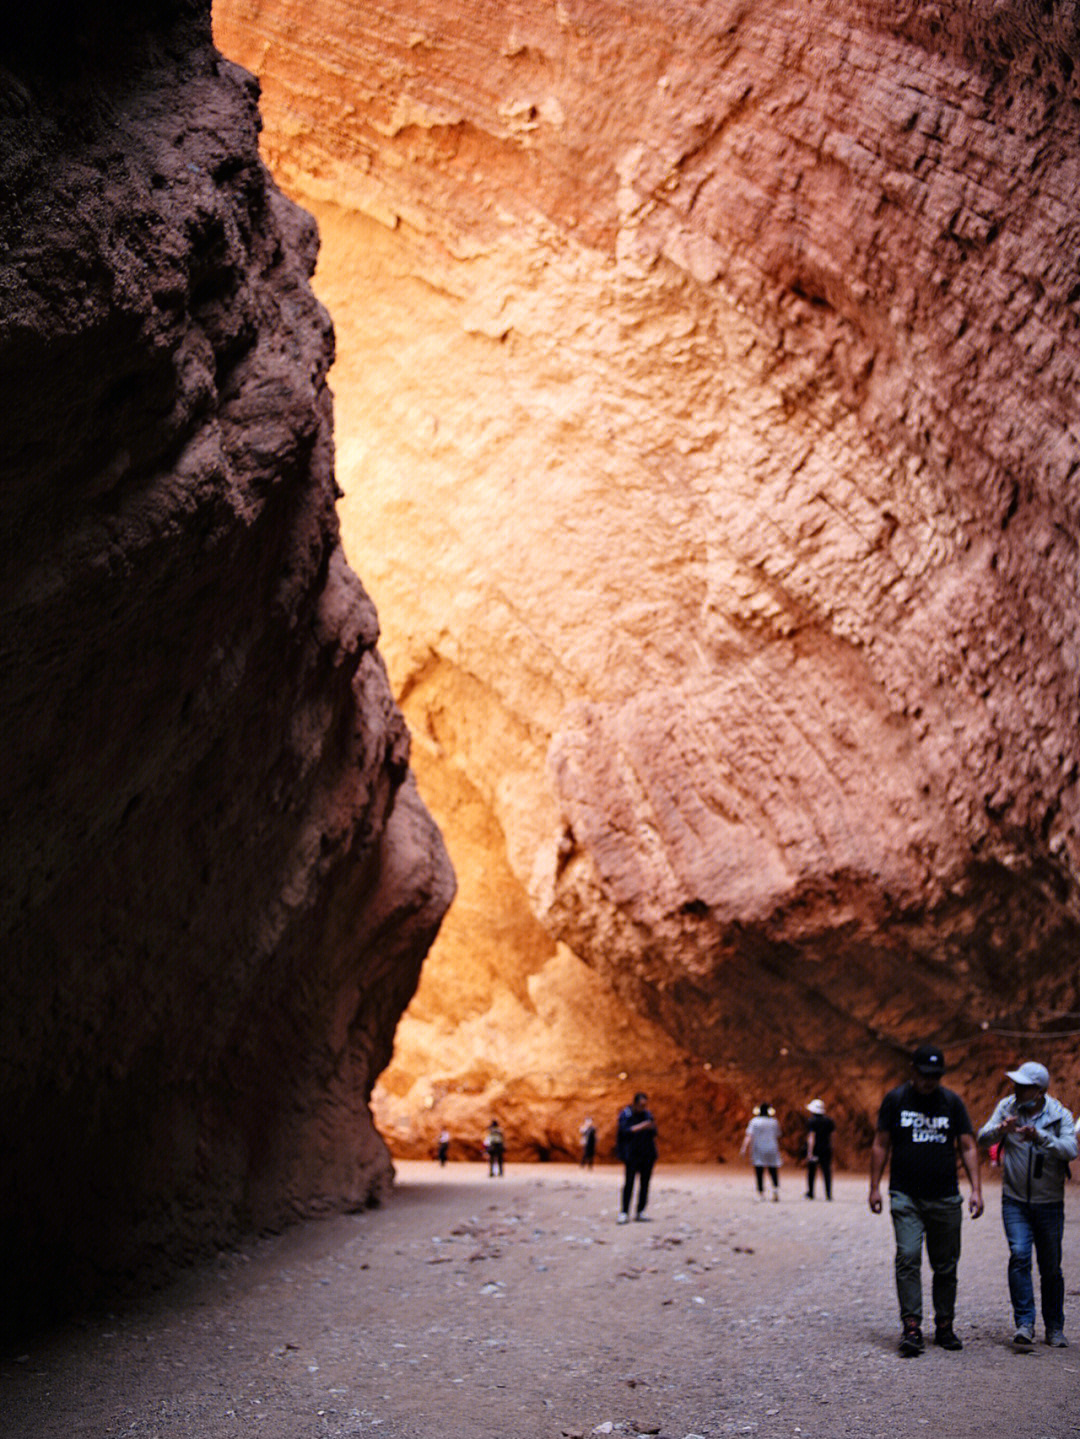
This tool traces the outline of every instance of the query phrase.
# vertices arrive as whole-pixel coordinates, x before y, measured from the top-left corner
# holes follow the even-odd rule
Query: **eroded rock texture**
[[[949,1047],[974,1109],[1000,1088],[1000,1064],[1025,1052],[1045,1056],[1060,1090],[1077,1101],[1078,788],[1077,491],[1080,478],[1080,127],[1077,4],[1007,3],[581,0],[405,0],[377,9],[329,0],[219,0],[219,42],[263,79],[271,166],[318,214],[326,248],[318,282],[339,323],[338,410],[346,543],[389,620],[384,647],[451,845],[487,874],[505,864],[515,884],[512,926],[482,895],[448,926],[403,1032],[384,1107],[401,1143],[428,1133],[415,1103],[491,1105],[531,1071],[529,1028],[559,1016],[529,997],[570,954],[607,987],[602,1005],[579,974],[567,1010],[606,1019],[532,1073],[519,1135],[558,1125],[575,1066],[585,1093],[616,1098],[619,1067],[670,1100],[669,1135],[704,1087],[728,1148],[738,1105],[767,1096],[793,1118],[815,1090],[834,1100],[857,1137],[907,1043],[931,1032]],[[514,980],[460,996],[462,973],[479,982],[484,934]],[[667,1041],[616,1036],[607,1006],[617,1003]]]
[[[275,190],[258,157],[256,84],[212,49],[207,3],[25,8],[6,33],[0,83],[0,457],[2,480],[3,811],[0,1192],[4,1222],[4,1319],[17,1329],[59,1296],[69,1301],[252,1228],[377,1198],[391,1171],[365,1103],[454,885],[441,840],[408,775],[409,739],[378,656],[376,611],[343,558],[334,507],[329,320],[308,286],[316,252],[315,224]]]

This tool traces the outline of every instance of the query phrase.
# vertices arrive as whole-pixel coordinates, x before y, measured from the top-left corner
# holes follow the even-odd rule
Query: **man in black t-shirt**
[[[806,1162],[807,1166],[807,1183],[806,1198],[813,1200],[816,1174],[820,1168],[826,1199],[832,1201],[832,1139],[836,1126],[834,1121],[827,1115],[825,1103],[820,1099],[813,1099],[808,1105]]]
[[[935,1318],[935,1344],[950,1350],[963,1348],[953,1329],[960,1248],[962,1203],[957,1178],[957,1154],[971,1184],[969,1207],[972,1218],[980,1217],[983,1207],[977,1150],[967,1110],[958,1096],[940,1085],[945,1063],[940,1048],[923,1044],[912,1053],[912,1078],[887,1094],[880,1107],[871,1154],[869,1205],[875,1215],[882,1210],[880,1182],[890,1158],[890,1207],[896,1240],[895,1274],[903,1330],[899,1353],[909,1357],[923,1352],[921,1268],[923,1237],[933,1273],[932,1294]]]

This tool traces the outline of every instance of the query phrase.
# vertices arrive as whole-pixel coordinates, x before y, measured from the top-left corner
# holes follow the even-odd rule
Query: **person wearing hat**
[[[1038,1263],[1046,1344],[1055,1347],[1067,1347],[1064,1331],[1064,1283],[1061,1266],[1064,1219],[1064,1188],[1069,1162],[1077,1157],[1077,1136],[1071,1111],[1049,1095],[1049,1072],[1043,1064],[1029,1060],[1006,1074],[1014,1087],[1013,1094],[1001,1100],[978,1133],[978,1144],[989,1146],[1001,1142],[1002,1194],[1002,1218],[1009,1248],[1008,1280],[1015,1325],[1014,1344],[1021,1349],[1030,1349],[1034,1341],[1036,1313],[1032,1272],[1033,1249]]]
[[[961,1244],[962,1201],[957,1180],[957,1155],[970,1183],[969,1211],[974,1220],[984,1212],[977,1149],[967,1110],[958,1095],[940,1084],[946,1067],[942,1051],[936,1045],[920,1045],[912,1054],[912,1077],[883,1097],[871,1152],[869,1206],[873,1214],[882,1212],[881,1180],[888,1163],[890,1208],[896,1242],[895,1273],[902,1328],[899,1353],[908,1358],[923,1352],[921,1267],[923,1240],[933,1273],[932,1296],[935,1319],[935,1344],[947,1350],[961,1350],[962,1344],[954,1329],[957,1273]]]
[[[825,1103],[820,1099],[813,1099],[807,1106],[808,1111],[806,1152],[807,1174],[806,1198],[813,1200],[816,1174],[820,1168],[826,1200],[832,1200],[832,1136],[835,1130],[835,1122],[827,1115]]]

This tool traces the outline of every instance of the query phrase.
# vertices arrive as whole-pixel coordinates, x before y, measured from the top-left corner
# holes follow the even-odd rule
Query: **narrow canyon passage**
[[[386,1199],[396,1154],[427,1155],[444,1124],[471,1151],[496,1112],[511,1159],[572,1154],[586,1112],[609,1155],[615,1111],[639,1085],[651,1091],[669,1162],[732,1157],[752,1104],[769,1099],[793,1138],[817,1095],[838,1119],[843,1165],[862,1161],[877,1102],[930,1030],[972,1112],[986,1111],[1018,1059],[1046,1060],[1062,1099],[1080,1101],[1080,0],[754,0],[216,0],[52,0],[15,9],[0,37],[0,794],[5,849],[0,871],[0,1331],[18,1336],[117,1291],[146,1286],[249,1236]],[[696,1379],[665,1358],[707,1409],[708,1357],[689,1343]],[[621,1323],[651,1279],[611,1277]],[[356,1286],[339,1299],[379,1320]]]
[[[864,1175],[840,1175],[833,1204],[801,1200],[802,1174],[784,1170],[779,1204],[756,1204],[745,1166],[659,1168],[647,1225],[614,1225],[618,1170],[511,1164],[505,1179],[488,1180],[481,1166],[405,1162],[394,1195],[384,1208],[313,1224],[237,1249],[133,1310],[96,1319],[0,1365],[4,1433],[24,1439],[55,1439],[58,1434],[156,1439],[562,1439],[592,1435],[788,1439],[915,1439],[945,1431],[959,1439],[1008,1434],[1030,1439],[1073,1439],[1080,1348],[1012,1353],[998,1187],[990,1184],[988,1214],[965,1227],[957,1327],[966,1347],[959,1355],[932,1349],[914,1361],[898,1358],[889,1219],[868,1214]],[[1080,1308],[1080,1211],[1070,1192],[1065,1241],[1066,1306],[1073,1335]]]

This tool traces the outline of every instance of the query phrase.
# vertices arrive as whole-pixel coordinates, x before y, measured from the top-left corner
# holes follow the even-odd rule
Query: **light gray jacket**
[[[1035,1119],[1019,1114],[1013,1095],[1001,1100],[978,1134],[977,1143],[988,1146],[1003,1141],[1002,1158],[1002,1193],[1016,1200],[1027,1203],[1062,1203],[1069,1161],[1077,1158],[1078,1148],[1073,1116],[1060,1102],[1048,1095],[1042,1111]],[[1027,1123],[1035,1123],[1035,1139],[1029,1142],[1003,1130],[1002,1123],[1011,1114]]]

